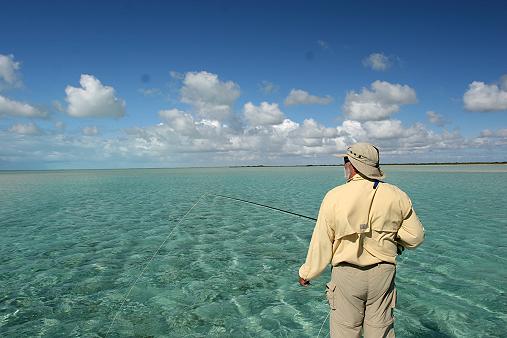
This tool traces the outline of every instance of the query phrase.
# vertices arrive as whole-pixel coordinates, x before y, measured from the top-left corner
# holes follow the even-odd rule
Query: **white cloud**
[[[14,60],[14,55],[4,55],[0,54],[0,90],[7,88],[17,87],[21,86],[21,80],[18,71],[20,68],[20,62]]]
[[[433,111],[427,111],[426,114],[430,122],[438,126],[443,126],[447,123],[446,122],[443,116]]]
[[[417,157],[417,154],[427,154],[431,151],[441,151],[447,149],[458,149],[464,147],[466,140],[456,131],[452,132],[444,131],[441,133],[436,133],[425,128],[420,122],[406,128],[399,120],[371,121],[363,122],[346,120],[338,130],[347,133],[348,144],[358,142],[368,142],[378,145],[382,154],[391,156],[389,157],[410,155],[411,159]]]
[[[38,126],[34,123],[29,123],[27,124],[16,124],[12,126],[9,130],[11,132],[24,135],[34,135],[42,133]]]
[[[507,128],[503,128],[495,130],[486,129],[481,131],[479,136],[466,143],[469,148],[486,148],[489,150],[486,152],[482,152],[486,155],[490,155],[495,152],[503,151],[502,157],[495,159],[497,161],[505,161],[505,153],[507,146]]]
[[[288,106],[290,105],[311,104],[316,104],[325,105],[329,104],[334,100],[329,96],[322,97],[311,95],[306,91],[299,89],[292,89],[287,97],[283,103]]]
[[[168,110],[163,110],[158,113],[161,118],[175,131],[188,136],[195,135],[197,131],[194,119],[191,114],[185,112],[177,109],[172,109]]]
[[[410,87],[378,81],[372,83],[371,87],[358,93],[348,93],[345,102],[349,105],[356,104],[355,109],[350,108],[347,120],[337,126],[326,126],[313,119],[307,119],[299,123],[285,117],[278,104],[263,102],[257,106],[248,101],[243,107],[241,116],[233,113],[233,105],[239,93],[239,87],[232,82],[221,82],[216,75],[205,72],[185,74],[182,86],[191,92],[181,91],[181,98],[187,98],[192,110],[167,109],[159,111],[160,123],[143,127],[121,130],[115,135],[101,135],[97,127],[91,126],[82,129],[82,133],[65,133],[63,123],[57,123],[53,129],[44,132],[34,124],[16,125],[7,130],[0,130],[0,144],[9,144],[9,147],[0,147],[0,167],[4,167],[29,160],[59,167],[149,166],[275,164],[338,163],[331,155],[343,151],[347,145],[356,142],[372,142],[380,147],[383,160],[402,159],[435,161],[437,156],[446,161],[456,160],[458,155],[472,149],[488,148],[487,156],[500,156],[507,153],[507,129],[484,130],[478,138],[464,139],[457,131],[449,132],[445,130],[438,132],[428,129],[421,123],[405,126],[401,121],[388,118],[404,104],[416,102],[415,91]],[[381,114],[364,109],[363,104],[372,104],[381,109]],[[26,134],[40,134],[36,137],[13,137],[12,132]],[[221,98],[210,98],[214,92]],[[234,118],[241,122],[234,126]],[[226,108],[214,110],[221,106]]]
[[[64,130],[66,127],[65,123],[62,121],[56,121],[54,124],[55,128],[56,128],[60,130]]]
[[[406,127],[396,120],[362,122],[347,120],[335,128],[327,127],[310,118],[299,124],[287,118],[277,125],[264,125],[235,130],[216,120],[203,119],[197,120],[181,110],[172,109],[159,112],[164,122],[156,125],[130,129],[113,137],[77,135],[67,135],[60,133],[43,133],[35,138],[10,138],[5,131],[0,131],[0,141],[10,145],[7,149],[0,148],[0,166],[27,158],[46,163],[58,163],[57,167],[79,163],[79,166],[128,166],[223,165],[240,164],[337,163],[331,154],[344,151],[346,146],[354,142],[372,142],[380,147],[382,164],[397,159],[401,161],[423,159],[434,161],[439,157],[445,161],[460,160],[455,156],[465,150],[492,147],[501,154],[500,148],[507,149],[507,130],[501,129],[484,133],[483,137],[470,140],[465,139],[456,132],[437,133],[427,129],[421,123]]]
[[[284,119],[284,114],[279,108],[278,104],[274,103],[270,104],[267,102],[263,102],[258,106],[253,105],[250,101],[244,105],[244,116],[251,126],[274,125],[282,123]]]
[[[389,58],[382,53],[372,53],[362,61],[363,65],[377,71],[384,71],[388,69],[391,65],[391,62]]]
[[[507,110],[507,74],[501,77],[499,84],[488,84],[478,81],[470,82],[468,91],[464,94],[463,98],[465,109],[469,111],[487,112]]]
[[[26,103],[11,100],[8,98],[0,95],[0,117],[4,115],[19,117],[37,117],[42,118],[47,116],[47,113],[40,110]]]
[[[384,81],[374,81],[371,86],[372,91],[364,87],[361,93],[357,93],[353,91],[347,93],[344,104],[342,108],[344,112],[350,119],[359,121],[372,120],[380,120],[388,118],[393,114],[399,111],[401,105],[415,103],[417,100],[415,91],[407,85],[394,84]]]
[[[405,132],[402,127],[401,121],[397,120],[384,120],[382,121],[368,121],[364,123],[364,127],[366,131],[367,136],[378,140],[383,139],[390,139],[403,137]]]
[[[354,143],[358,142],[359,139],[363,139],[366,138],[366,132],[363,127],[361,123],[362,122],[351,120],[346,120],[344,121],[343,121],[342,125],[337,127],[338,132],[341,134],[348,135],[350,138],[350,143]]]
[[[232,106],[241,93],[238,85],[231,81],[224,82],[220,80],[216,74],[209,73],[205,71],[200,72],[190,72],[186,73],[181,90],[181,101],[191,105],[198,115],[204,118],[222,121],[228,118],[232,115]]]
[[[503,128],[505,129],[499,129],[495,131],[489,130],[491,129],[486,129],[482,131],[481,130],[480,137],[499,138],[507,138],[507,128]]]
[[[125,113],[125,103],[123,100],[116,97],[114,88],[109,86],[104,86],[98,79],[91,75],[82,74],[80,80],[81,88],[69,86],[66,87],[65,91],[67,95],[66,100],[69,103],[67,111],[70,116],[77,117],[122,117]]]
[[[262,81],[259,85],[259,89],[262,93],[267,94],[272,94],[278,92],[279,88],[279,86],[271,82],[267,81]]]
[[[306,138],[332,138],[338,136],[338,130],[335,128],[329,128],[322,125],[313,119],[305,119],[302,124],[296,129],[292,131],[293,135],[297,135]]]
[[[93,136],[98,134],[99,132],[98,128],[95,126],[86,126],[88,127],[84,127],[82,130],[83,135],[89,136]]]
[[[337,144],[345,145],[336,128],[329,128],[322,125],[313,119],[305,119],[302,124],[298,124],[297,127],[289,132],[288,146],[292,146],[291,152],[296,153],[316,154],[320,153],[335,153],[338,149]]]

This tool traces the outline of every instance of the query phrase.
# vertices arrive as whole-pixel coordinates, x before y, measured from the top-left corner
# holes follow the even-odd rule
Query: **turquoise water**
[[[204,192],[220,193],[252,200],[315,217],[322,198],[327,190],[343,182],[343,168],[331,167],[301,168],[175,169],[14,172],[0,172],[0,336],[7,337],[104,337],[111,325],[110,336],[151,336],[190,337],[212,336],[253,337],[316,337],[328,311],[323,291],[329,275],[328,270],[309,289],[297,285],[297,271],[304,258],[314,224],[307,220],[242,203],[207,196],[200,201],[175,230],[175,225]],[[507,166],[450,166],[446,167],[394,166],[385,168],[390,182],[398,185],[410,195],[427,232],[425,244],[415,251],[405,252],[399,260],[397,277],[398,297],[396,327],[398,337],[507,337]],[[123,297],[152,255],[173,230],[172,234],[142,275],[120,311]],[[321,338],[329,332],[327,322],[322,330]]]

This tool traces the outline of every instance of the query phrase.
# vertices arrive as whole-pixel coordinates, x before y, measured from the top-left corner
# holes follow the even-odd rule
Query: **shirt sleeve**
[[[424,240],[425,235],[425,231],[423,226],[416,214],[413,208],[410,199],[409,201],[410,209],[406,216],[405,216],[400,228],[398,231],[398,236],[400,244],[406,248],[411,249],[418,247]]]
[[[331,227],[326,217],[326,200],[325,198],[321,205],[318,217],[312,236],[305,263],[299,268],[299,276],[307,280],[311,280],[319,276],[324,271],[328,264],[330,264],[333,254],[333,249],[334,231]]]

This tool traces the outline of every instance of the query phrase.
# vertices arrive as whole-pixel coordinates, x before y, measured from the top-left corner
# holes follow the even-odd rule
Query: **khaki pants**
[[[360,337],[362,328],[365,338],[395,337],[393,311],[396,299],[395,278],[396,266],[385,262],[369,268],[360,268],[353,266],[340,264],[332,269],[331,281],[327,285],[327,296],[330,307],[330,331],[331,337],[340,338],[353,338]]]

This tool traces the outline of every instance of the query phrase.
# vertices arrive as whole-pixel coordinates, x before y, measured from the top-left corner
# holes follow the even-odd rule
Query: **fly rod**
[[[293,215],[315,221],[318,219],[311,217],[297,213],[289,211],[274,207],[254,202],[234,197],[227,196],[225,195],[208,193],[208,195],[234,200],[259,206],[274,210]]]
[[[215,196],[238,201],[270,209],[274,210],[293,215],[304,218],[314,221],[317,221],[317,219],[312,217],[289,211],[274,207],[254,202],[234,197],[218,194],[207,193],[207,195]],[[401,255],[405,249],[403,245],[397,243],[397,251],[398,255]]]

